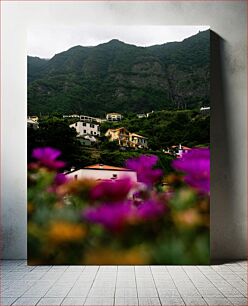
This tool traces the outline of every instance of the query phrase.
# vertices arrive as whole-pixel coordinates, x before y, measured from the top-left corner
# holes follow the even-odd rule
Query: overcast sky
[[[114,26],[107,26],[85,25],[87,26],[75,27],[45,27],[33,28],[28,31],[28,55],[33,56],[37,56],[43,58],[51,58],[57,53],[67,50],[72,47],[77,45],[86,46],[95,46],[102,43],[107,42],[112,39],[118,39],[126,43],[133,44],[139,46],[149,46],[157,44],[161,44],[174,41],[180,41],[197,33],[204,30],[209,29],[209,26]]]

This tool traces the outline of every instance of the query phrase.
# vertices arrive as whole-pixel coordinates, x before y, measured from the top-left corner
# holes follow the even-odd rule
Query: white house
[[[75,123],[70,125],[70,128],[75,128],[79,136],[88,135],[100,136],[100,128],[99,124],[92,123],[88,122],[83,122],[79,121]]]
[[[184,146],[180,144],[179,145],[175,145],[171,146],[171,152],[175,154],[177,158],[181,158],[183,154],[189,152],[191,149],[192,151],[192,148]]]
[[[28,118],[27,121],[27,127],[29,128],[38,129],[39,127],[39,126],[38,122]]]
[[[37,116],[28,116],[27,119],[30,120],[35,121],[33,122],[38,122],[39,121],[39,117]]]
[[[79,118],[80,116],[76,114],[72,114],[74,115],[63,115],[63,118]]]
[[[109,113],[106,115],[106,119],[109,121],[121,121],[123,117],[120,113]]]
[[[138,119],[145,118],[148,116],[146,114],[142,113],[138,114],[137,113],[137,117],[140,118]]]
[[[116,180],[120,179],[124,177],[128,177],[135,182],[137,182],[137,174],[135,171],[125,168],[111,166],[107,165],[99,164],[95,164],[81,169],[72,171],[66,174],[69,178],[80,179],[89,178],[87,179],[102,180]]]
[[[94,122],[101,123],[107,121],[106,119],[102,119],[97,117],[93,117],[84,115],[80,115],[80,121],[89,122]]]
[[[204,114],[210,114],[210,107],[201,107],[200,110],[201,113]]]

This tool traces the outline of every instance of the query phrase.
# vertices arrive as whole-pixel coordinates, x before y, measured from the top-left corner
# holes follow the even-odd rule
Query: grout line
[[[246,296],[239,290],[240,289],[235,287],[228,281],[230,280],[225,279],[218,271],[215,272],[228,284],[233,288],[240,292],[245,298]],[[246,284],[246,288],[247,286],[247,285],[244,280],[239,277],[238,278]]]
[[[119,268],[118,264],[117,266],[116,276],[115,279],[115,283],[114,296],[113,305],[115,305],[116,290],[117,288],[117,280]]]
[[[137,283],[136,270],[136,266],[134,266],[134,273],[135,281],[136,291],[138,303],[139,306],[139,302],[138,289]]]
[[[151,266],[149,266],[150,268],[150,270],[152,277],[155,287],[157,293],[158,299],[160,303],[161,306],[162,304],[162,302],[161,302],[158,290],[157,286],[155,282],[153,272],[151,268]]]
[[[86,302],[90,292],[93,286],[95,281],[100,268],[100,266],[98,266],[98,268],[95,274],[95,276],[93,280],[89,290],[87,294],[85,299],[84,304],[84,306]]]
[[[201,271],[198,266],[196,266],[199,271],[203,274],[205,278],[207,278],[216,289],[220,292],[222,296],[226,298],[224,295],[218,288],[211,280],[204,272],[205,271]],[[218,273],[216,271],[213,272]]]
[[[190,277],[190,276],[184,268],[183,266],[182,268],[184,272],[185,272],[188,277],[190,281],[193,285],[199,294],[200,294],[201,298],[203,298],[202,294],[201,293],[198,289],[197,287]],[[205,275],[204,276],[205,278]]]
[[[183,297],[181,295],[180,291],[178,289],[178,287],[177,287],[175,282],[168,268],[166,267],[167,270],[169,275],[170,275],[171,278],[175,286],[175,287],[177,290],[180,296],[180,297],[182,300],[184,304],[182,305],[186,305],[185,304]]]
[[[85,267],[84,265],[82,272],[81,270],[78,276],[75,280],[72,286],[69,291],[68,291],[66,295],[62,300],[61,304],[61,306],[63,302],[68,296],[68,295],[74,286],[77,281],[80,277],[81,273],[83,273],[83,272],[85,268]],[[69,269],[69,265],[68,268],[66,269]]]

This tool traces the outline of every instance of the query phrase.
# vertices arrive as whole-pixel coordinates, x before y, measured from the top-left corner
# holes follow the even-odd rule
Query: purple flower
[[[137,177],[139,182],[142,182],[149,186],[153,185],[155,183],[161,178],[162,174],[162,170],[160,169],[153,169],[153,168],[156,164],[158,160],[158,157],[154,155],[142,155],[137,158],[130,159],[126,161],[126,167],[133,170],[137,172]]]
[[[97,200],[113,202],[117,202],[126,199],[127,196],[131,189],[134,185],[134,183],[130,178],[126,177],[118,180],[108,181],[103,181],[96,185],[91,191],[90,196],[92,200]]]
[[[195,188],[201,192],[209,194],[210,190],[210,149],[194,149],[184,154],[183,154],[182,158],[173,161],[172,166],[177,170],[186,173],[185,180],[186,183],[194,188]]]
[[[90,208],[86,209],[83,213],[83,216],[89,221],[94,223],[98,223],[110,230],[117,231],[121,229],[127,220],[131,217],[132,209],[131,204],[128,202],[121,203],[123,202],[119,203],[114,204],[116,205],[103,204],[100,206],[96,208]]]
[[[56,192],[60,186],[68,182],[69,180],[67,176],[62,173],[57,173],[54,179],[54,182],[53,183],[48,189],[49,192]]]
[[[65,162],[56,160],[58,156],[62,155],[60,154],[62,153],[58,150],[48,147],[43,147],[45,148],[38,148],[34,149],[32,153],[32,157],[38,160],[42,166],[44,166],[51,169],[56,169],[61,168],[65,166]]]
[[[155,200],[150,199],[140,204],[137,208],[137,215],[143,219],[147,220],[156,218],[160,216],[164,213],[165,209],[165,206],[161,203]]]
[[[65,174],[61,173],[57,173],[55,177],[54,183],[57,187],[58,186],[65,184],[68,180],[68,178]]]

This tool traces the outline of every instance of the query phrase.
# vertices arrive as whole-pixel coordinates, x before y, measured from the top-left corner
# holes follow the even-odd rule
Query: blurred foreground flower
[[[193,208],[191,208],[181,212],[174,212],[172,217],[174,221],[177,226],[194,227],[198,225],[199,225],[203,224],[203,220],[204,220],[202,216],[197,209]]]
[[[86,230],[84,226],[80,224],[75,224],[64,221],[54,221],[51,225],[47,233],[47,237],[51,242],[56,244],[59,243],[66,243],[76,241],[83,239],[86,235]]]
[[[150,260],[147,249],[143,247],[135,247],[130,249],[116,250],[104,247],[104,248],[94,250],[87,253],[86,254],[85,260],[85,264],[96,265],[144,265],[149,264]]]
[[[132,214],[132,208],[130,202],[126,201],[128,202],[120,203],[115,203],[114,205],[108,204],[103,204],[100,206],[96,208],[90,208],[86,209],[83,213],[83,216],[89,221],[94,223],[98,223],[102,225],[106,228],[110,230],[114,230],[116,231],[121,230],[124,224],[131,218]]]
[[[144,202],[140,204],[137,208],[137,212],[138,216],[145,220],[148,220],[156,218],[160,216],[164,213],[165,209],[165,206],[156,200],[151,199],[149,200]]]
[[[160,169],[153,169],[153,167],[157,164],[158,158],[157,156],[153,155],[141,155],[140,157],[136,158],[128,159],[126,162],[126,167],[133,170],[137,172],[137,175],[138,181],[142,182],[149,186],[151,186],[159,181],[159,180],[162,176],[162,170]]]
[[[173,161],[172,166],[177,170],[186,173],[185,182],[194,188],[204,193],[208,194],[210,191],[210,149],[194,149],[188,152],[183,154],[182,158]]]
[[[126,162],[127,167],[137,172],[138,183],[124,177],[120,180],[102,181],[87,178],[79,179],[67,179],[65,175],[58,173],[58,169],[64,166],[63,162],[57,160],[61,152],[50,148],[36,148],[33,153],[33,157],[39,160],[29,167],[28,214],[28,243],[29,263],[37,264],[149,264],[208,263],[209,246],[208,242],[209,206],[209,152],[200,150],[184,155],[182,159],[175,161],[173,165],[177,170],[186,173],[185,178],[183,173],[167,174],[167,179],[162,180],[162,171],[154,168],[159,158],[153,155],[142,155],[138,158],[130,159]]]
[[[126,199],[130,191],[133,187],[134,183],[131,179],[127,177],[128,178],[123,178],[118,180],[108,181],[103,181],[94,186],[91,191],[90,196],[92,200],[108,201],[112,202],[121,201]]]
[[[62,161],[55,160],[61,155],[61,152],[59,150],[48,147],[43,147],[45,148],[37,148],[33,150],[32,157],[38,160],[41,166],[44,166],[50,169],[56,169],[63,168],[65,165],[66,164]]]

